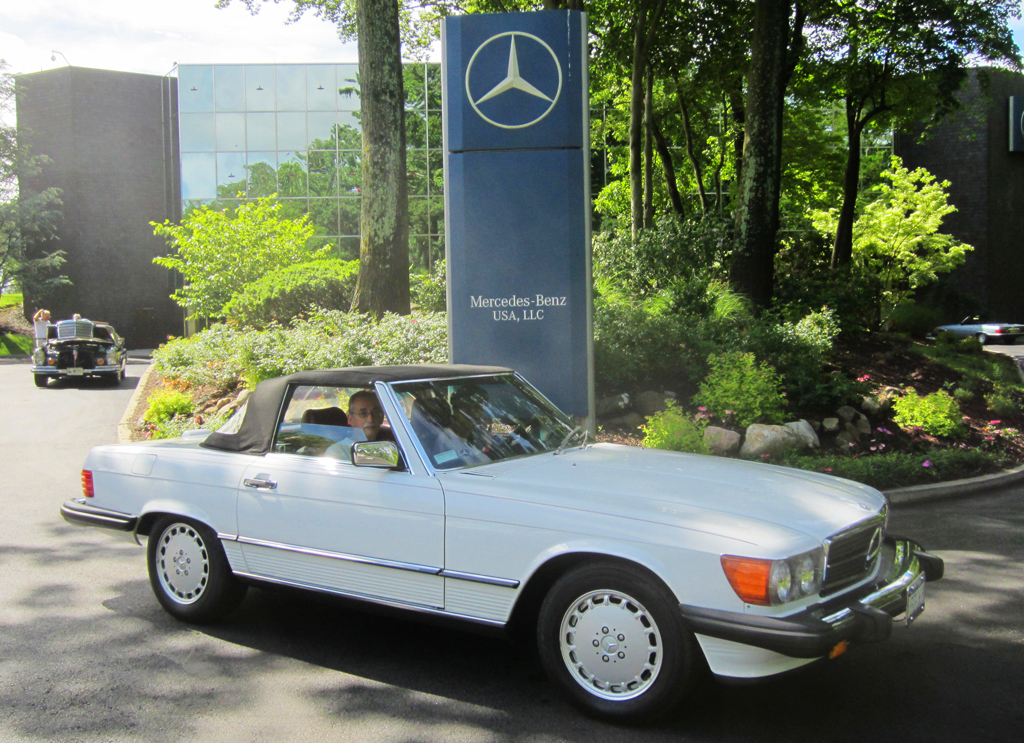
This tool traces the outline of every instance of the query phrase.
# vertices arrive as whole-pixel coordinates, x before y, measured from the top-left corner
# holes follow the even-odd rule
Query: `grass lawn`
[[[4,294],[0,296],[0,308],[22,304],[23,298],[23,294]]]
[[[19,355],[26,355],[31,353],[33,349],[33,338],[26,336],[11,334],[0,334],[0,356]]]

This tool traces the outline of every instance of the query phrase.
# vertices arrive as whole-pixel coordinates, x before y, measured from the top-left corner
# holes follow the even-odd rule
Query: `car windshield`
[[[400,383],[392,384],[402,408],[425,453],[435,468],[444,470],[487,463],[556,450],[575,428],[571,419],[548,402],[532,388],[511,374]]]

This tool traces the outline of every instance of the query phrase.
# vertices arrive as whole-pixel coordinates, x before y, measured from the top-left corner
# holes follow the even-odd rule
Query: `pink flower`
[[[999,425],[1001,422],[1001,420],[996,420],[992,421],[989,421],[989,425],[996,426],[994,425]]]
[[[827,472],[831,472],[832,470],[832,468],[831,467],[827,467],[823,469],[825,470],[823,471]]]
[[[931,462],[926,460],[923,464],[922,466],[925,467],[931,467],[932,465],[932,463]]]
[[[732,415],[733,413],[733,411],[727,409],[726,411],[725,409],[725,415]]]
[[[703,406],[701,406],[697,409],[701,412],[706,412],[707,408]]]
[[[763,454],[759,456],[763,459],[767,459],[771,455],[767,454]]]
[[[870,374],[866,374],[862,376],[857,378],[857,381],[861,382],[865,382],[871,379]]]

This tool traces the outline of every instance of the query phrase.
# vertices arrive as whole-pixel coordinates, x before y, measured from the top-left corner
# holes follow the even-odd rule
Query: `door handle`
[[[248,488],[274,490],[277,486],[277,482],[257,476],[257,478],[243,480],[243,485]]]

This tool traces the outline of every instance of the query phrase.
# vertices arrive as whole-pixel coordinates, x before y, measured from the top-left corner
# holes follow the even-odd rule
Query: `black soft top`
[[[246,402],[246,413],[237,433],[229,434],[213,432],[199,445],[211,449],[260,455],[270,451],[284,397],[290,386],[332,386],[370,388],[377,382],[394,382],[438,379],[508,373],[513,370],[504,367],[461,365],[426,365],[415,365],[351,367],[327,370],[304,371],[260,382]]]

